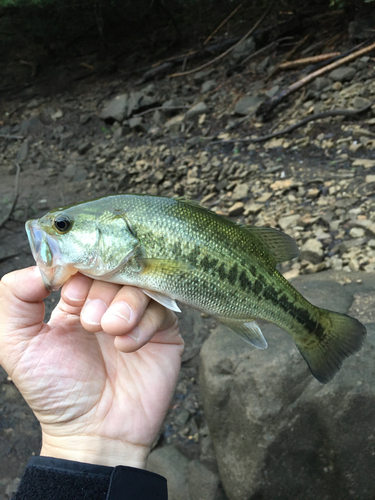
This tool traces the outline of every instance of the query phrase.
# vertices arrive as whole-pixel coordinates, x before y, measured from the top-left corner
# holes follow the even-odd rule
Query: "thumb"
[[[45,287],[38,268],[34,266],[26,269],[15,271],[4,276],[0,283],[0,349],[10,340],[9,335],[13,334],[15,343],[21,340],[35,335],[40,332],[43,322],[45,309],[43,301],[50,293]]]

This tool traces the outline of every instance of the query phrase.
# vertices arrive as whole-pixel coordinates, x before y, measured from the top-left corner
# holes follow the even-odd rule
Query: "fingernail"
[[[85,295],[79,287],[77,287],[77,283],[69,283],[64,291],[64,292],[66,296],[70,301],[75,302],[81,302],[85,299]]]
[[[119,301],[109,307],[107,314],[111,314],[116,316],[124,320],[128,323],[130,323],[132,316],[132,310],[129,305],[125,302],[123,301]]]
[[[85,304],[83,308],[81,313],[81,317],[86,324],[95,325],[100,325],[102,318],[104,314],[108,308],[104,301],[100,299],[96,299],[92,300],[88,299]]]
[[[40,270],[38,266],[34,266],[33,269],[33,270],[35,277],[41,278],[42,277],[41,274]]]
[[[138,342],[140,338],[141,332],[139,328],[140,327],[135,327],[132,331],[132,333],[127,335],[130,337],[137,342]]]

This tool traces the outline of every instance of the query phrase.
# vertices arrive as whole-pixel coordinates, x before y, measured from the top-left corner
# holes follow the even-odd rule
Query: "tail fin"
[[[358,320],[346,315],[333,312],[323,309],[319,309],[322,320],[320,324],[324,325],[324,336],[318,340],[320,341],[308,346],[301,344],[297,346],[308,365],[312,373],[317,380],[322,383],[326,383],[330,381],[339,370],[344,359],[360,350],[366,335],[366,329]]]

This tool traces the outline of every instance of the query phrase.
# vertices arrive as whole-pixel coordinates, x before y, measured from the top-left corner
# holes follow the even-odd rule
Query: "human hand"
[[[150,450],[162,424],[177,381],[184,344],[179,333],[177,319],[173,313],[150,299],[138,288],[95,281],[80,274],[73,276],[62,288],[60,301],[53,312],[49,323],[44,325],[44,300],[48,295],[37,267],[12,272],[2,278],[0,285],[0,362],[29,404],[41,425],[43,442],[41,455],[111,466],[122,465],[144,468]]]

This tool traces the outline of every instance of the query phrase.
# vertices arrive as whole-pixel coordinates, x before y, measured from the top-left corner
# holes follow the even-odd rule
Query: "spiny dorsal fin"
[[[248,226],[244,226],[245,229],[250,232],[261,242],[274,258],[276,263],[279,263],[293,259],[299,255],[299,250],[295,241],[295,240],[288,235],[276,229],[267,227]]]
[[[174,200],[180,202],[191,205],[196,207],[197,206],[201,206],[200,202],[198,201],[189,199],[184,196],[180,196],[176,197],[173,197]]]

